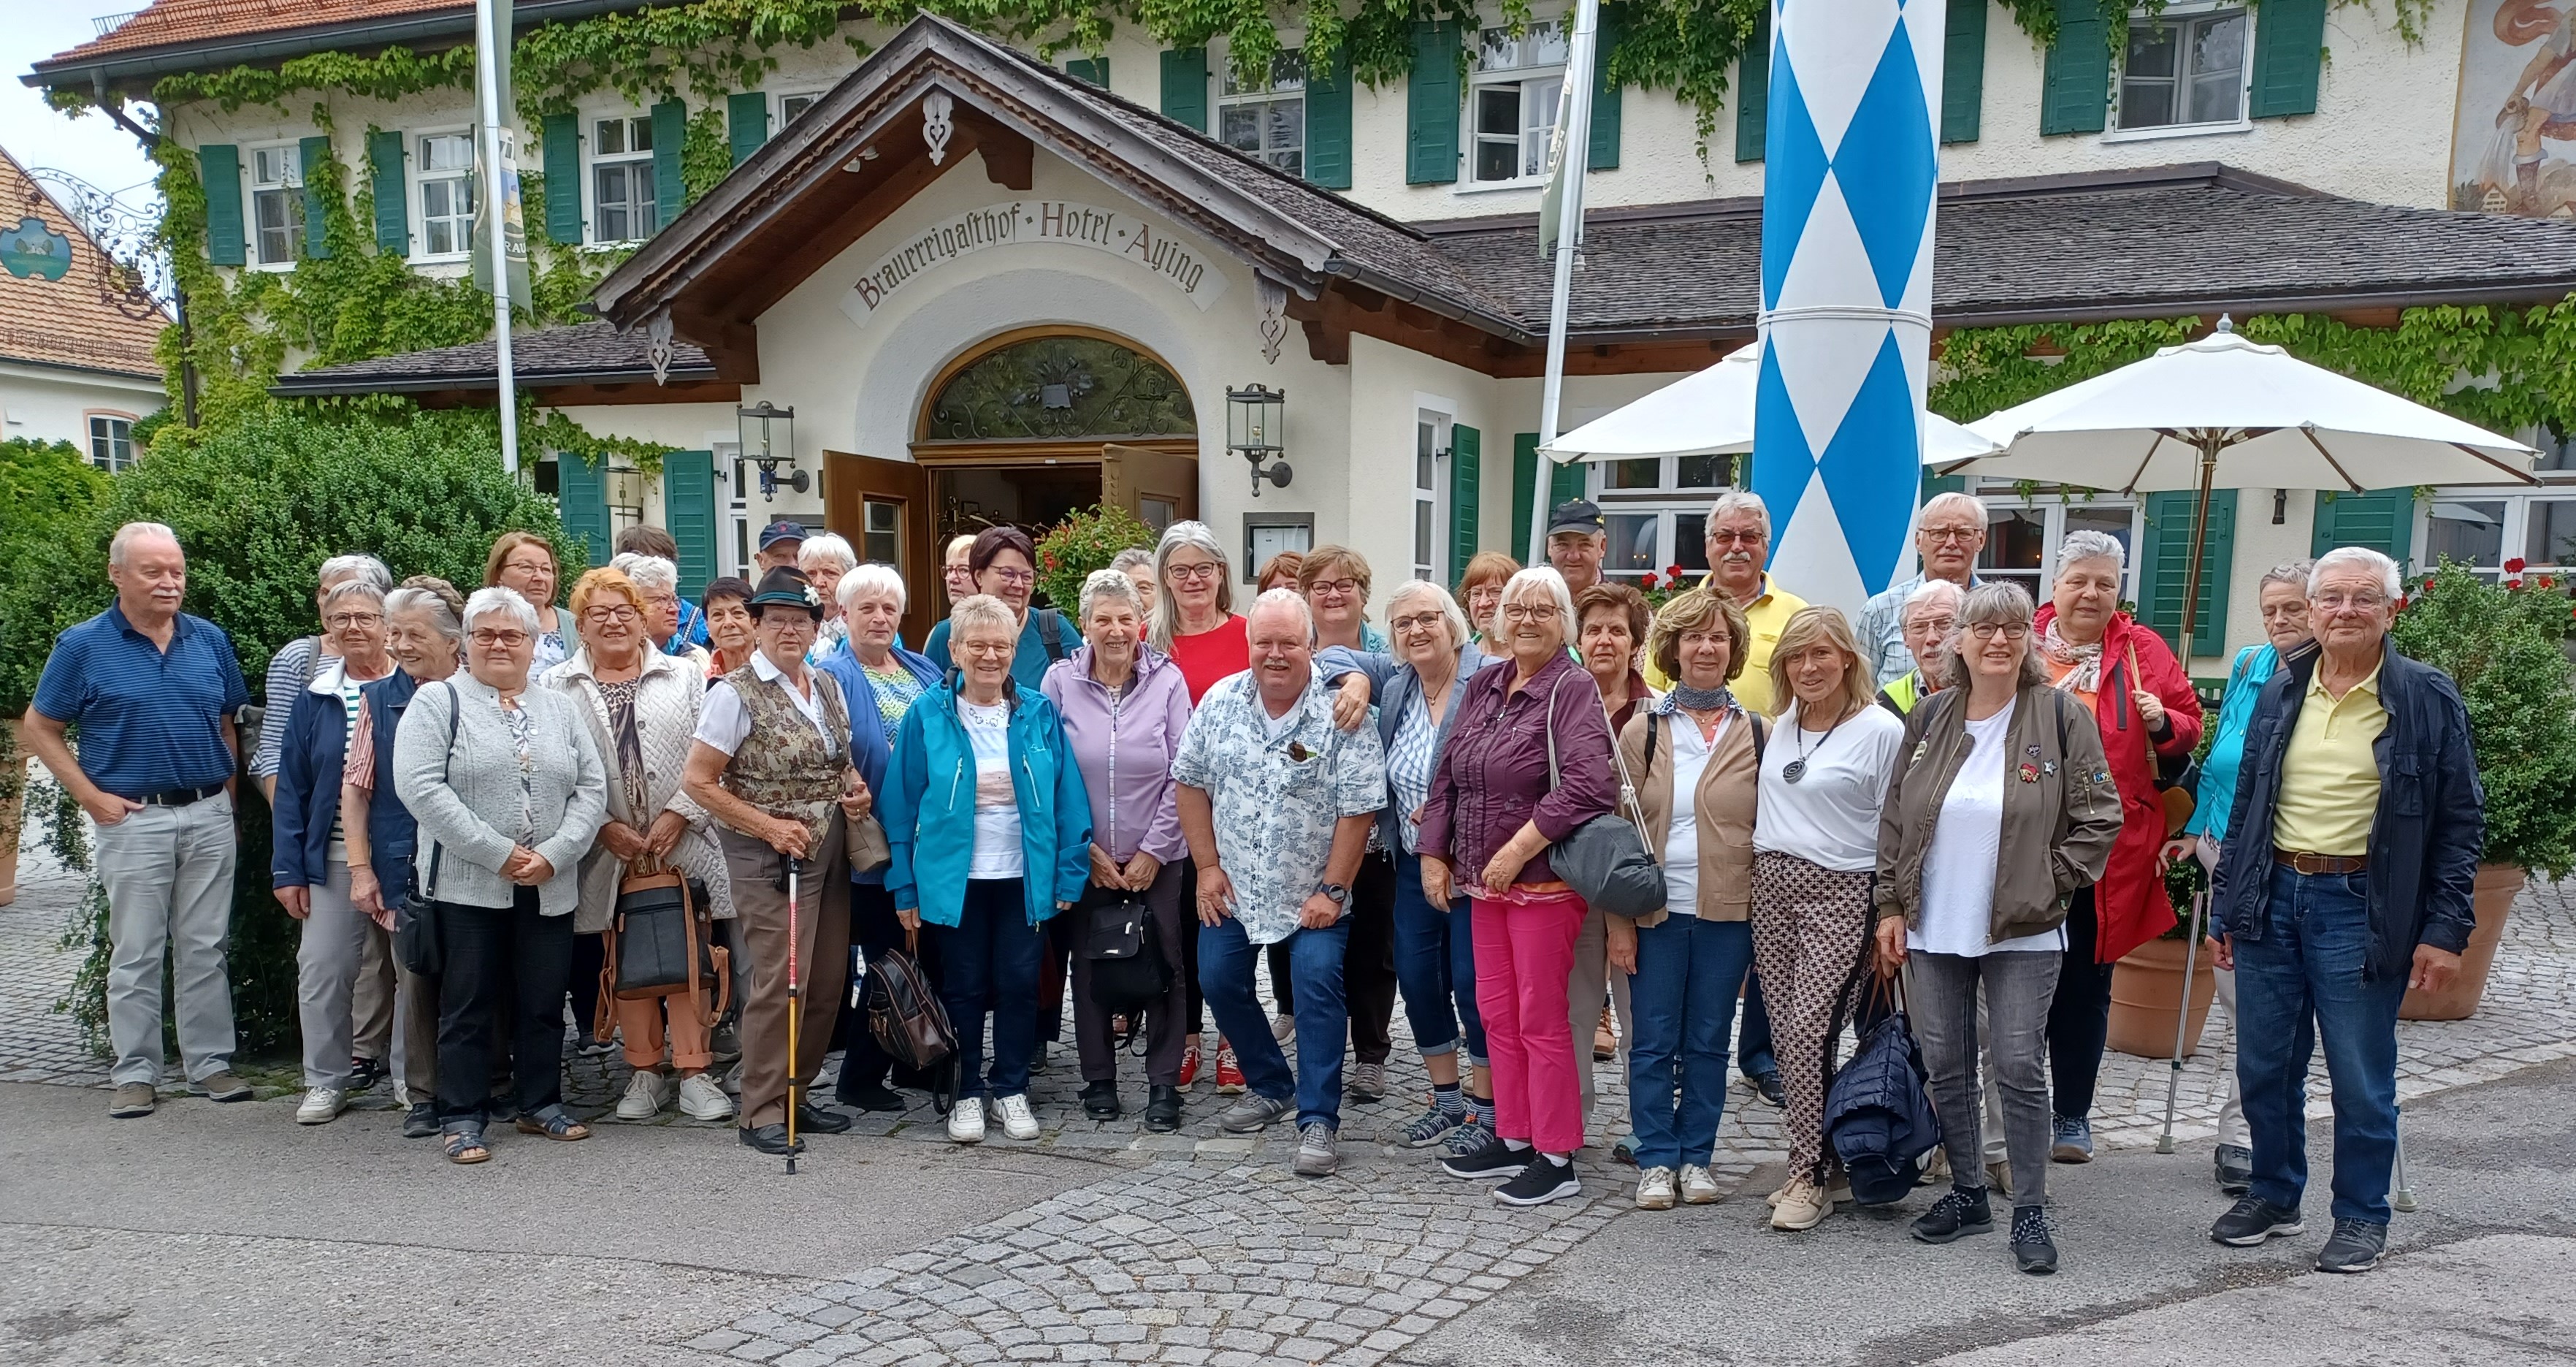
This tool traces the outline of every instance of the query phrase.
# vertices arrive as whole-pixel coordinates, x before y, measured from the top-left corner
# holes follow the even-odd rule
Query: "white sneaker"
[[[683,1114],[693,1119],[708,1121],[723,1121],[732,1119],[737,1111],[733,1102],[713,1079],[704,1072],[683,1078],[678,1089],[679,1106]]]
[[[981,1143],[985,1136],[985,1120],[982,1098],[959,1098],[953,1106],[947,1119],[947,1133],[951,1141],[960,1144]]]
[[[1687,1204],[1712,1204],[1720,1199],[1720,1187],[1707,1167],[1694,1164],[1685,1164],[1680,1171],[1679,1180],[1681,1200]]]
[[[999,1098],[996,1103],[1005,1136],[1018,1141],[1032,1141],[1040,1136],[1040,1126],[1032,1111],[1025,1094],[1016,1094]]]
[[[1641,1174],[1636,1188],[1635,1201],[1637,1208],[1644,1210],[1670,1210],[1676,1202],[1675,1177],[1673,1169],[1657,1166],[1646,1170]]]
[[[727,1070],[720,1081],[720,1088],[730,1096],[739,1097],[742,1089],[744,1065],[738,1061]]]
[[[633,1073],[629,1085],[614,1112],[619,1119],[634,1121],[648,1121],[658,1115],[668,1098],[670,1087],[669,1080],[655,1069],[643,1068]]]
[[[1774,1230],[1801,1231],[1815,1228],[1831,1213],[1832,1205],[1823,1187],[1809,1177],[1793,1177],[1782,1192],[1780,1202],[1772,1211],[1771,1223]]]
[[[311,1088],[295,1113],[296,1123],[304,1125],[319,1125],[331,1122],[347,1106],[347,1095],[342,1089],[325,1087]]]
[[[1296,1026],[1294,1016],[1284,1015],[1275,1016],[1272,1026],[1274,1040],[1284,1047],[1295,1038]]]

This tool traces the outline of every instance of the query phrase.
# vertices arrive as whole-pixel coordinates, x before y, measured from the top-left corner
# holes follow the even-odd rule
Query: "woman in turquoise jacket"
[[[1082,897],[1089,871],[1090,811],[1084,780],[1067,747],[1057,709],[1041,694],[1013,683],[1011,665],[1019,633],[1016,615],[997,598],[977,594],[957,603],[947,626],[956,668],[945,687],[926,692],[907,710],[896,737],[878,807],[891,849],[886,888],[907,931],[929,924],[943,954],[941,996],[957,1038],[958,1098],[947,1119],[950,1139],[973,1144],[984,1138],[987,1092],[1007,1137],[1027,1142],[1040,1134],[1026,1094],[1036,1039],[1044,922]],[[994,1027],[989,1072],[983,1072],[982,1043],[988,1010]]]

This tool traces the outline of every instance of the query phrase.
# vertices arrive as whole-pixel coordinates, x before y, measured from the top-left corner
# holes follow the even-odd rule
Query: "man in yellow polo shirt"
[[[2211,1228],[2214,1241],[2243,1248],[2305,1231],[2299,1209],[2306,1179],[2305,1084],[2315,1047],[2326,1051],[2334,1114],[2332,1232],[2316,1259],[2318,1271],[2356,1273],[2378,1265],[2392,1209],[2386,1200],[2397,1139],[2397,1015],[2408,988],[2442,989],[2456,973],[2474,923],[2470,893],[2483,843],[2483,801],[2463,701],[2448,675],[2396,652],[2387,639],[2401,588],[2398,566],[2379,551],[2346,547],[2317,559],[2306,592],[2317,648],[2288,655],[2261,692],[2247,730],[2232,820],[2212,882],[2212,907],[2222,937],[2217,966],[2236,971],[2239,1079],[2250,1137],[2252,1178],[2247,1194]]]
[[[1763,567],[1767,561],[1772,528],[1766,504],[1759,496],[1744,490],[1722,494],[1713,504],[1705,524],[1704,546],[1710,570],[1701,583],[1732,599],[1745,614],[1751,639],[1743,671],[1730,686],[1738,701],[1749,711],[1768,717],[1775,710],[1770,678],[1771,657],[1781,630],[1791,616],[1808,605],[1804,599],[1777,587]],[[1659,691],[1668,690],[1673,683],[1650,663],[1645,668],[1649,684]]]

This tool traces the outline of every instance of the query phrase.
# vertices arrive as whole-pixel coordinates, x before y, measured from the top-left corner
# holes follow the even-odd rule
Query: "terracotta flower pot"
[[[2527,871],[2515,865],[2481,864],[2476,875],[2473,897],[2475,925],[2454,982],[2440,992],[2409,990],[2400,1009],[2402,1020],[2457,1020],[2469,1018],[2477,1009],[2513,902],[2528,881]]]
[[[2174,1047],[2177,1022],[2185,1010],[2184,969],[2187,945],[2181,940],[2159,939],[2146,942],[2119,961],[2114,973],[2108,1032],[2109,1047],[2137,1057],[2170,1058]],[[2215,978],[2208,953],[2196,955],[2190,978],[2183,1046],[2185,1056],[2194,1055],[2215,993]]]

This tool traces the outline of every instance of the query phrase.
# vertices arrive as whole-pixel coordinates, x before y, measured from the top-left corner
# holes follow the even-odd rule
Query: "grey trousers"
[[[2244,1116],[2241,1087],[2235,1067],[2225,1068],[2227,1093],[2217,1120],[2217,1145],[2251,1149],[2250,1130]],[[2235,1032],[2238,1019],[2235,973],[2230,969],[2217,969],[2215,975],[2217,1000],[2227,1013],[2231,1035]],[[2195,854],[2206,870],[2214,873],[2219,856],[2219,843],[2204,835],[2197,840]]]
[[[328,862],[325,883],[308,887],[310,911],[302,924],[298,950],[298,1002],[304,1083],[307,1088],[346,1089],[351,1079],[354,992],[367,940],[375,924],[351,902],[349,869],[343,861]]]
[[[1989,1087],[1983,1089],[1983,1159],[1989,1164],[2009,1161],[2005,1140],[2006,1129],[1999,1088]],[[1978,1047],[1984,1076],[1995,1077],[1995,1065],[1991,1042],[1989,1013],[1984,993],[1980,988],[1976,1008],[1976,1026]],[[1902,969],[1907,1002],[1914,1000],[1922,990],[1915,981],[1916,965],[1920,956],[1909,955]]]
[[[1594,1042],[1606,999],[1612,1003],[1617,1025],[1616,1077],[1627,1077],[1629,1041],[1633,1035],[1628,974],[1609,970],[1606,954],[1606,914],[1598,908],[1588,908],[1574,950],[1567,991],[1569,1015],[1574,1040],[1576,1071],[1581,1087],[1582,1112],[1588,1131],[1595,1102]],[[1627,1129],[1624,1112],[1615,1128]]]
[[[229,1068],[236,1043],[226,956],[237,854],[232,798],[220,793],[185,807],[150,806],[130,813],[120,822],[97,827],[96,867],[109,901],[110,962],[105,991],[115,1084],[161,1084],[166,1060],[163,1038],[163,964],[169,961],[179,1045],[187,1079],[193,1083]]]
[[[2006,951],[1974,957],[1927,953],[1910,954],[1909,1018],[1929,1074],[1932,1103],[1941,1119],[1954,1186],[1971,1190],[1985,1186],[1978,1063],[1977,1001],[1981,985],[1987,1004],[1994,1088],[2001,1093],[2005,1140],[2016,1206],[2044,1205],[2053,1134],[2047,1074],[2046,1027],[2062,957],[2060,953]]]
[[[389,1065],[396,1017],[398,981],[391,953],[389,933],[365,919],[365,934],[352,997],[352,1043],[354,1055]]]
[[[413,973],[398,964],[397,1014],[402,1025],[395,1044],[393,1066],[407,1106],[435,1102],[437,1038],[439,1015],[439,979]]]

